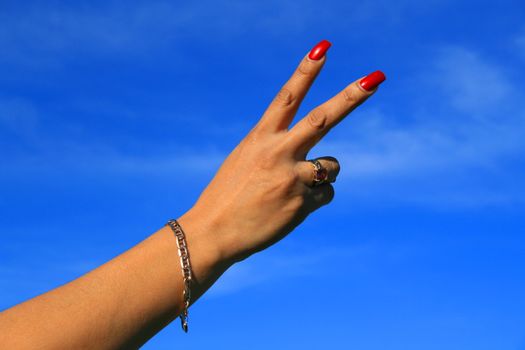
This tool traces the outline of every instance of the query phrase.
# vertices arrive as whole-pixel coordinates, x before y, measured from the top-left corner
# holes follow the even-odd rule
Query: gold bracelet
[[[190,305],[191,297],[191,289],[192,273],[191,269],[189,253],[186,242],[184,232],[179,224],[176,220],[172,219],[168,221],[167,225],[169,225],[174,233],[177,241],[178,253],[180,260],[182,271],[184,285],[183,296],[184,304],[184,308],[180,315],[182,329],[187,333],[188,331],[188,309]]]

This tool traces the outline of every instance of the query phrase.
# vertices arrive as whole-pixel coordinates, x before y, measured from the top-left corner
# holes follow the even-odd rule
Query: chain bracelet
[[[181,325],[184,332],[188,332],[188,309],[190,305],[191,297],[191,291],[192,273],[191,269],[189,253],[186,242],[184,232],[179,224],[177,220],[171,219],[167,223],[173,231],[177,241],[178,253],[180,260],[182,271],[184,286],[183,295],[184,307],[182,311],[179,316],[181,321]]]

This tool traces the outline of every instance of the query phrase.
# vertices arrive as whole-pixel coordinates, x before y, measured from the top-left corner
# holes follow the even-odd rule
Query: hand
[[[178,220],[184,230],[191,260],[192,277],[191,290],[191,303],[196,301],[230,265],[276,242],[286,235],[312,212],[331,201],[334,195],[333,183],[339,171],[339,164],[335,158],[323,157],[320,161],[327,170],[325,183],[315,186],[314,176],[319,174],[311,163],[304,160],[311,148],[353,109],[368,98],[385,78],[381,72],[376,72],[351,84],[336,96],[316,108],[289,130],[290,125],[302,100],[325,62],[325,53],[331,44],[323,40],[302,61],[294,74],[277,95],[257,124],[227,158],[193,207]],[[136,246],[80,278],[0,313],[0,348],[79,348],[108,349],[138,347],[176,317],[185,308],[184,287],[174,234],[168,226],[163,227]]]
[[[290,125],[303,99],[325,62],[325,54],[330,46],[329,42],[321,41],[302,61],[288,82],[283,86],[258,123],[230,154],[195,204],[179,221],[187,234],[197,236],[215,247],[221,258],[231,262],[239,261],[273,244],[289,233],[311,213],[331,201],[334,196],[333,184],[341,167],[334,157],[323,157],[318,159],[328,174],[326,183],[314,187],[314,165],[305,159],[311,148],[348,114],[374,93],[378,86],[386,77],[379,71],[352,83],[334,97],[314,109],[289,130]]]

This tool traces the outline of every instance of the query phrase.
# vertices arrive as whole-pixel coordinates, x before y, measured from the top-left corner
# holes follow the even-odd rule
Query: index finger
[[[272,131],[279,131],[286,130],[292,121],[303,99],[323,66],[326,59],[325,55],[332,44],[326,40],[322,40],[305,56],[291,77],[284,85],[275,97],[262,117],[260,122],[263,128]]]
[[[377,86],[385,80],[386,76],[380,71],[376,71],[361,79],[352,83],[332,98],[314,109],[295,125],[289,132],[288,141],[291,145],[291,149],[299,155],[305,155],[327,132],[341,121],[348,114],[362,103],[377,90]]]

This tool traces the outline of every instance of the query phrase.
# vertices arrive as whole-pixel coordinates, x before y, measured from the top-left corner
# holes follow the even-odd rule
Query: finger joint
[[[286,88],[282,88],[278,93],[276,97],[276,102],[280,105],[286,107],[293,105],[295,98],[294,94],[292,94],[290,90]]]
[[[327,118],[326,114],[323,111],[319,110],[314,110],[308,115],[307,120],[308,122],[311,127],[316,130],[320,130],[324,129],[326,124]]]
[[[343,95],[344,99],[348,105],[352,106],[357,104],[359,102],[360,98],[360,94],[357,93],[356,90],[351,87],[350,87],[343,90]]]
[[[301,62],[297,69],[297,72],[301,75],[308,77],[310,77],[314,75],[315,73],[315,68],[312,63],[306,60],[302,61],[304,62]]]

